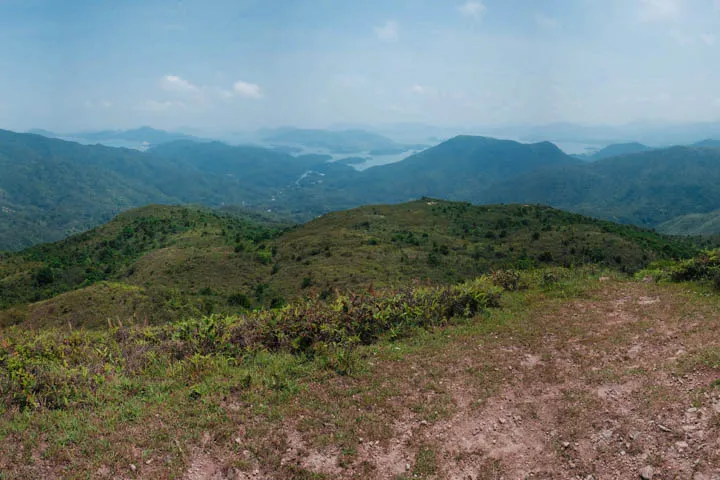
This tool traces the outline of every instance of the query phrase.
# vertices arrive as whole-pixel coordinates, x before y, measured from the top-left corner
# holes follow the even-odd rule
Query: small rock
[[[427,426],[428,424],[429,423],[425,420],[421,420],[419,424],[422,426]]]
[[[695,413],[699,410],[697,408],[693,407],[686,409],[687,414],[688,413]]]
[[[568,441],[562,443],[562,447],[565,449],[569,448],[570,444],[571,443],[567,442]]]
[[[680,441],[675,443],[675,445],[678,450],[684,450],[688,448],[689,447],[688,443],[683,441]]]
[[[409,465],[411,464],[407,463],[405,465],[405,469],[406,471],[410,471],[411,466]]]
[[[501,418],[497,421],[501,424],[505,424],[506,422],[507,421],[503,418]]]
[[[644,480],[650,480],[653,478],[654,474],[654,469],[653,467],[649,465],[642,468],[639,473],[640,478]]]
[[[658,428],[664,432],[671,433],[672,431],[671,429],[661,424],[657,424]]]
[[[134,464],[130,464],[130,466],[129,467],[132,472],[134,472],[138,469],[137,468]]]

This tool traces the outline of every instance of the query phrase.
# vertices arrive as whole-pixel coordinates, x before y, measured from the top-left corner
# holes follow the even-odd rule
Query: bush
[[[514,291],[519,289],[520,285],[520,273],[510,270],[497,270],[490,273],[490,278],[493,284],[507,291]]]
[[[250,299],[246,294],[242,293],[237,293],[229,295],[227,301],[228,305],[240,307],[248,309],[252,308],[252,303]]]
[[[105,332],[63,332],[56,330],[41,334],[20,329],[13,330],[13,335],[0,337],[0,412],[7,407],[22,409],[61,409],[93,401],[99,386],[111,378],[117,379],[155,370],[160,365],[177,370],[194,382],[201,371],[198,363],[236,362],[248,355],[268,351],[315,357],[340,374],[352,374],[357,368],[356,346],[372,344],[383,335],[399,338],[418,328],[429,328],[445,325],[457,317],[471,317],[499,304],[500,291],[484,278],[455,286],[437,287],[418,287],[369,293],[340,295],[329,302],[316,297],[274,310],[260,310],[235,316],[210,315],[156,326],[112,326]],[[245,294],[234,294],[227,299],[241,305],[249,300]],[[127,389],[141,388],[128,379]],[[192,391],[198,398],[203,395],[202,389]]]
[[[702,252],[694,258],[678,262],[666,261],[655,262],[646,269],[641,271],[636,274],[637,278],[651,277],[656,281],[671,281],[675,282],[692,281],[704,281],[708,282],[715,288],[720,290],[720,250],[711,250]]]

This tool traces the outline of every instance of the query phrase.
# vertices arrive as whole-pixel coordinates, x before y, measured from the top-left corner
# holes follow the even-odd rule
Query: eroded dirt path
[[[677,286],[666,287],[607,279],[583,299],[541,302],[537,308],[499,323],[495,331],[457,335],[427,349],[419,349],[401,358],[380,360],[369,378],[336,380],[332,385],[318,386],[296,402],[292,415],[244,456],[245,468],[231,468],[237,461],[210,446],[197,453],[185,478],[362,478],[385,479],[416,478],[463,479],[629,479],[634,478],[720,480],[720,370],[715,368],[720,349],[720,314],[710,301],[696,301]],[[250,437],[235,438],[238,443],[251,442]]]

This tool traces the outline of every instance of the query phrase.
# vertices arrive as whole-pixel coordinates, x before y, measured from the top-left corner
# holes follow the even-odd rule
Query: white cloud
[[[546,29],[551,30],[555,29],[559,27],[559,21],[555,18],[542,13],[538,13],[534,15],[534,20],[536,24],[542,28]]]
[[[412,93],[419,94],[423,94],[427,92],[427,89],[424,87],[418,84],[416,84],[412,86],[410,90]]]
[[[458,7],[459,12],[465,16],[478,18],[482,16],[486,10],[486,6],[481,1],[477,0],[469,0],[465,2],[465,3]]]
[[[134,107],[135,110],[157,113],[166,112],[172,109],[185,109],[186,105],[182,102],[176,101],[160,101],[151,99],[144,102]]]
[[[702,33],[704,34],[700,34],[700,38],[705,44],[709,46],[713,46],[715,43],[716,39],[716,35],[711,33]]]
[[[671,20],[679,15],[680,11],[680,4],[681,0],[639,0],[639,16],[640,20],[645,22]]]
[[[186,80],[178,76],[174,75],[166,75],[161,78],[160,86],[164,89],[171,92],[182,93],[196,93],[199,89],[197,86]]]
[[[384,25],[379,27],[375,27],[375,33],[377,37],[381,40],[386,41],[390,41],[398,39],[398,34],[399,26],[397,22],[393,20],[388,20]]]
[[[233,89],[235,93],[243,97],[255,99],[261,99],[264,95],[260,86],[259,85],[242,81],[236,81],[233,86]]]
[[[175,75],[164,75],[160,80],[159,84],[162,89],[182,99],[184,102],[160,101],[148,101],[144,106],[145,110],[160,111],[165,110],[182,105],[184,109],[189,104],[195,106],[208,107],[217,102],[228,102],[235,98],[241,97],[258,99],[263,97],[263,92],[259,85],[242,81],[236,81],[230,89],[215,85],[200,85]]]

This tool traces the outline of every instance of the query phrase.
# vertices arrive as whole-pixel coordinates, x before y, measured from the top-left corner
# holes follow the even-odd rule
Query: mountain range
[[[185,139],[157,145],[144,152],[98,145],[85,145],[37,135],[0,131],[0,213],[4,220],[0,225],[0,249],[16,249],[40,242],[56,240],[106,221],[122,210],[153,203],[196,203],[210,206],[239,205],[303,221],[327,212],[372,203],[398,203],[427,196],[478,203],[541,203],[602,218],[649,227],[666,228],[674,233],[716,233],[713,226],[682,232],[667,222],[686,215],[706,214],[720,209],[720,195],[716,187],[720,178],[720,149],[710,146],[672,147],[627,154],[627,146],[609,148],[624,154],[587,162],[566,154],[550,142],[527,144],[485,137],[459,136],[395,163],[359,171],[344,162],[328,162],[329,156],[315,154],[294,156],[271,148],[252,146],[232,146],[219,142],[201,142]],[[642,146],[632,145],[631,149],[642,150]],[[710,140],[700,145],[714,145]]]

